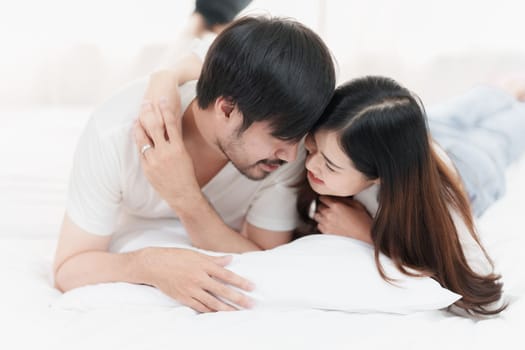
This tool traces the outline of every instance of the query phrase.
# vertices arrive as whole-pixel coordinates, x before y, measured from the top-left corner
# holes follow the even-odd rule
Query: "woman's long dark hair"
[[[339,138],[339,144],[358,170],[371,179],[380,179],[379,208],[372,227],[372,237],[375,250],[375,260],[382,278],[390,281],[382,267],[379,258],[380,252],[390,257],[400,271],[408,275],[415,275],[409,269],[417,269],[418,275],[431,276],[444,287],[464,297],[454,304],[470,313],[487,315],[499,313],[505,306],[493,310],[488,305],[499,300],[502,294],[501,276],[495,274],[481,275],[470,267],[463,252],[451,211],[457,212],[474,239],[480,246],[487,259],[491,261],[477,237],[469,202],[459,179],[435,152],[428,129],[424,108],[417,97],[391,79],[380,77],[366,77],[351,81],[337,88],[333,98],[313,132],[317,130],[337,131]],[[306,181],[300,191],[298,208],[304,220],[308,222],[308,208],[315,195]]]

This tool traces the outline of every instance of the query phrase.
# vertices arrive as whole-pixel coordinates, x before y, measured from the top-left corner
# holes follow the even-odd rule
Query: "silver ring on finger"
[[[152,145],[148,144],[144,144],[146,145],[142,146],[141,150],[141,154],[144,156],[146,151],[152,148]]]

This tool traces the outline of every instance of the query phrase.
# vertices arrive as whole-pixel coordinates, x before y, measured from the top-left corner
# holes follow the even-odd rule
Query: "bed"
[[[482,239],[504,279],[506,296],[510,302],[509,308],[496,318],[481,320],[463,318],[442,310],[420,312],[403,315],[384,313],[356,313],[307,309],[267,309],[198,315],[186,307],[122,306],[85,310],[73,310],[55,306],[61,294],[51,286],[51,267],[59,226],[62,218],[68,177],[75,143],[89,115],[89,108],[40,108],[20,110],[2,110],[3,126],[0,130],[0,158],[2,162],[0,173],[0,207],[2,214],[0,222],[0,271],[2,278],[0,323],[3,330],[0,340],[3,349],[238,349],[377,349],[381,348],[400,349],[490,349],[495,348],[524,349],[523,332],[525,328],[525,254],[521,251],[525,244],[525,231],[521,220],[525,212],[522,200],[525,196],[525,157],[511,166],[507,171],[508,185],[507,194],[485,213],[478,224]]]

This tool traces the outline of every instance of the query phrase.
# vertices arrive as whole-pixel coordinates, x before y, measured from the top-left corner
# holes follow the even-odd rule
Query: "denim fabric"
[[[474,215],[481,216],[485,210],[505,193],[505,171],[508,165],[518,158],[525,149],[525,103],[521,103],[504,91],[494,87],[484,86],[477,86],[466,93],[445,103],[430,107],[428,111],[429,127],[433,137],[445,150],[455,164],[462,178],[471,201]]]

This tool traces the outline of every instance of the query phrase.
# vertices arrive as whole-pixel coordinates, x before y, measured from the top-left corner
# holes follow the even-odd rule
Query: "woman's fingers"
[[[326,196],[319,196],[319,200],[324,206],[329,207],[336,201],[330,197]]]

